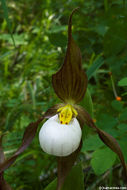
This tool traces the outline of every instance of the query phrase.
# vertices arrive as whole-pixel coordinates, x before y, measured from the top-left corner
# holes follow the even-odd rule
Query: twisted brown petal
[[[23,140],[22,138],[22,143],[18,150],[13,154],[15,155],[11,155],[13,156],[7,160],[6,160],[1,164],[0,165],[0,172],[2,172],[7,169],[7,168],[13,164],[17,157],[18,156],[27,148],[32,141],[36,133],[37,129],[37,128],[39,124],[44,118],[44,116],[40,118],[35,122],[30,123],[27,127],[24,133]]]
[[[127,181],[127,168],[124,158],[123,154],[121,150],[120,146],[114,137],[113,137],[109,134],[98,128],[94,123],[92,119],[89,114],[88,114],[86,110],[85,110],[81,107],[80,106],[76,106],[76,108],[78,112],[79,121],[85,124],[86,124],[94,129],[97,133],[102,141],[114,152],[117,154],[120,160],[123,167],[126,179]]]
[[[30,123],[26,128],[22,139],[22,143],[20,147],[18,149],[8,160],[4,160],[3,162],[0,162],[0,173],[1,173],[13,164],[17,157],[29,146],[36,134],[37,129],[39,124],[43,121],[44,118],[47,118],[52,116],[55,115],[57,110],[61,104],[57,105],[56,105],[51,108],[47,110],[47,112],[35,122]],[[3,155],[2,157],[1,155],[1,159],[3,159]],[[0,154],[2,155],[2,153]]]

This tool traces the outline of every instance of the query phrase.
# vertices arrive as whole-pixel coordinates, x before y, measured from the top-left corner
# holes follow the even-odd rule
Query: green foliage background
[[[0,132],[6,134],[4,141],[4,149],[7,158],[14,152],[19,145],[25,128],[31,121],[35,121],[45,111],[59,101],[54,92],[51,83],[51,77],[58,69],[63,62],[65,54],[67,42],[67,21],[72,10],[77,7],[80,7],[79,12],[73,16],[73,36],[81,50],[83,67],[89,75],[89,91],[92,97],[93,103],[93,119],[96,119],[97,126],[115,137],[118,141],[122,149],[127,163],[127,75],[127,6],[125,0],[78,0],[62,1],[40,0],[21,0],[17,1],[9,0],[10,1],[1,0],[0,19],[0,113]],[[122,168],[118,159],[114,153],[107,148],[89,128],[85,125],[83,133],[83,137],[84,141],[81,153],[77,162],[82,162],[84,177],[85,189],[90,190],[96,189],[100,186],[124,186],[125,182],[122,172]],[[16,160],[15,164],[5,172],[5,178],[15,190],[42,190],[56,177],[57,169],[56,161],[55,157],[48,155],[41,150],[38,140],[38,135],[37,135],[30,147]],[[122,97],[122,101],[116,101],[114,95],[111,79],[109,72],[112,72],[113,81],[118,95]],[[85,99],[80,103],[91,113],[90,107],[91,101],[86,104]],[[6,3],[6,7],[2,2]]]

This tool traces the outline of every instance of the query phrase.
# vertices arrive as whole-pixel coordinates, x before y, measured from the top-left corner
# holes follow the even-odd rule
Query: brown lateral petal
[[[73,101],[73,103],[77,103],[81,101],[83,98],[86,91],[87,85],[87,77],[82,67],[81,61],[82,61],[80,50],[78,46],[76,44],[72,37],[72,33],[71,29],[72,25],[72,17],[75,12],[78,9],[74,9],[71,14],[69,19],[68,28],[68,42],[66,54],[63,65],[62,66],[58,72],[52,76],[52,81],[53,87],[58,97],[62,100],[67,103],[70,101]]]
[[[74,164],[74,162],[75,162],[80,151],[82,146],[82,140],[79,147],[74,153],[71,154],[71,155],[64,157],[58,157],[58,175],[57,186],[57,190],[60,190],[62,186],[64,183],[64,181],[69,172]]]
[[[52,116],[56,114],[56,110],[59,108],[60,104],[58,105],[56,105],[49,109],[49,111],[48,109],[46,113],[35,122],[30,123],[25,130],[23,137],[21,146],[18,149],[14,154],[15,155],[10,156],[12,157],[10,158],[7,160],[6,160],[2,163],[0,163],[0,173],[1,173],[13,164],[17,157],[18,156],[29,146],[36,134],[37,129],[39,124],[40,124],[41,120],[42,122],[44,118],[49,118],[47,117]]]
[[[115,138],[110,135],[102,130],[98,128],[97,127],[94,123],[92,119],[89,114],[88,114],[86,110],[85,110],[81,107],[80,106],[76,106],[77,112],[78,110],[79,119],[83,124],[83,121],[85,125],[86,124],[94,129],[98,134],[100,138],[111,150],[117,154],[120,160],[123,167],[126,179],[127,181],[127,168],[124,158],[123,154],[119,145]]]

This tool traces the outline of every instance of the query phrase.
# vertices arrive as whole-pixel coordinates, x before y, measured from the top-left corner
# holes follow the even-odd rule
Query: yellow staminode
[[[77,112],[70,104],[67,104],[67,105],[58,109],[57,112],[59,112],[59,117],[61,124],[68,124],[71,120],[73,116],[77,116],[78,113]]]

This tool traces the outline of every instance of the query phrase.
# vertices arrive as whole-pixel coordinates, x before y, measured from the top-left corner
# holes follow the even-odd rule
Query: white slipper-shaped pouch
[[[44,152],[45,152],[52,155],[59,156],[67,156],[74,152],[79,146],[81,139],[82,132],[79,124],[78,120],[75,118],[72,119],[69,124],[61,124],[58,117],[58,114],[57,114],[46,121],[43,125],[39,133],[39,137],[40,145]]]

